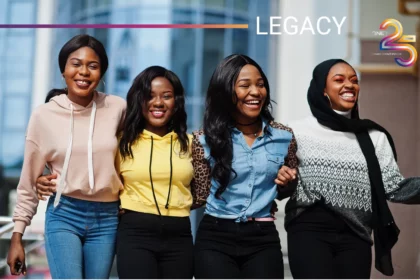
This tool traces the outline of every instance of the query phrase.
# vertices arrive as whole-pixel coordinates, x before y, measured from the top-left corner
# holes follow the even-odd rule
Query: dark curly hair
[[[249,64],[255,66],[262,76],[267,93],[267,96],[260,115],[265,119],[269,121],[273,120],[271,113],[271,103],[269,85],[267,78],[259,65],[253,60],[246,55],[234,54],[227,57],[220,62],[212,75],[207,92],[203,128],[207,145],[210,147],[210,154],[215,162],[211,175],[220,185],[216,193],[216,197],[220,198],[220,196],[228,186],[232,172],[236,174],[232,167],[233,149],[231,134],[231,129],[235,126],[236,122],[232,115],[236,108],[236,102],[237,98],[234,86],[241,70],[244,66]]]
[[[181,82],[175,73],[160,66],[152,66],[147,68],[143,71],[135,78],[133,83],[127,94],[127,107],[125,120],[121,133],[120,131],[121,137],[119,145],[119,150],[124,160],[127,157],[133,157],[131,146],[139,137],[145,127],[146,121],[142,113],[143,106],[147,104],[151,97],[151,84],[154,79],[158,77],[164,77],[170,82],[174,89],[175,101],[175,112],[171,120],[174,131],[177,133],[181,148],[181,152],[186,153],[188,150],[189,140],[187,134],[187,115],[185,109],[185,100],[184,89]]]

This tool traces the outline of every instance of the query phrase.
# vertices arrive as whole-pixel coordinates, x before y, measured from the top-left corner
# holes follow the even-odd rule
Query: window
[[[26,75],[18,77],[15,74],[13,77],[10,75],[11,71],[7,76],[7,80],[0,80],[0,85],[3,84],[5,91],[11,94],[17,93],[21,94],[30,95],[31,93],[31,88],[30,90],[31,82],[31,76]],[[13,73],[18,74],[19,69],[19,65],[14,65],[9,68],[14,68]]]
[[[256,40],[256,49],[255,58],[252,58],[259,64],[266,75],[267,75],[268,69],[268,62],[269,56],[266,54],[269,53],[269,39],[273,39],[273,36],[257,36],[255,40]]]
[[[115,72],[114,76],[115,80],[113,91],[113,93],[125,97],[131,85],[131,75],[134,68],[136,55],[136,46],[131,29],[125,29],[119,37],[118,47],[115,51],[114,58]]]
[[[233,30],[232,50],[233,53],[243,54],[247,54],[248,52],[248,30],[236,29]]]
[[[204,3],[205,7],[208,8],[225,8],[226,2],[228,1],[224,0],[205,0]]]
[[[30,112],[31,91],[32,77],[34,69],[33,61],[34,59],[34,29],[5,29],[0,31],[0,41],[2,42],[0,52],[0,89],[1,93],[0,98],[0,162],[9,167],[15,167],[19,169],[22,163],[24,149],[25,133]],[[14,1],[11,0],[7,1],[2,1],[0,11],[0,22],[12,24],[33,24],[36,20],[36,0],[24,0]]]
[[[187,95],[194,95],[194,82],[195,50],[195,44],[196,34],[195,30],[189,29],[179,29],[173,31],[172,36],[172,44],[171,48],[172,52],[171,59],[171,70],[175,72],[179,77],[183,84],[185,91]]]
[[[221,29],[206,29],[204,32],[204,43],[202,71],[202,87],[201,92],[204,93],[207,91],[208,84],[212,74],[217,65],[224,57],[224,36],[225,30]],[[213,43],[217,41],[217,44]]]
[[[126,66],[118,66],[116,70],[116,79],[118,82],[122,82],[129,81],[130,73],[129,68]]]
[[[178,23],[185,24],[190,24],[195,23],[196,15],[197,10],[193,9],[190,8],[192,7],[189,7],[185,8],[174,8],[173,11],[172,16],[172,20],[174,24],[180,24]],[[173,32],[175,32],[180,29],[174,29]]]
[[[29,108],[28,103],[28,98],[24,97],[15,97],[7,96],[4,100],[4,118],[3,129],[8,130],[25,130],[27,125]]]
[[[94,0],[93,4],[95,8],[96,7],[102,7],[100,8],[109,7],[112,5],[112,0]]]
[[[177,0],[172,2],[173,4],[173,5],[177,6],[181,6],[182,8],[182,6],[191,8],[191,6],[193,6],[194,4],[194,6],[198,5],[199,1],[200,0]]]
[[[12,24],[30,24],[35,22],[35,12],[34,5],[32,1],[10,1],[10,6],[9,23]]]
[[[235,11],[244,12],[248,12],[249,6],[249,1],[247,0],[235,0],[233,1],[234,9]]]
[[[12,58],[17,58],[21,61],[24,59],[28,60],[32,58],[33,54],[33,38],[32,34],[25,35],[12,34],[8,35],[7,40],[5,43],[7,56],[9,58],[14,57]]]
[[[21,168],[23,161],[24,150],[25,134],[20,132],[5,132],[1,134],[2,139],[1,143],[3,143],[0,151],[1,153],[1,159],[0,159],[4,166],[9,167],[14,167]]]

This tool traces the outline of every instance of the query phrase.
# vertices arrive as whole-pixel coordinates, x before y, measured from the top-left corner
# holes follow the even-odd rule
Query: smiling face
[[[143,105],[143,115],[146,121],[145,129],[158,135],[163,136],[168,133],[168,124],[175,112],[175,98],[174,89],[172,85],[169,80],[163,77],[158,77],[153,79],[151,83],[151,87],[150,100],[149,99],[144,107]]]
[[[68,90],[68,98],[74,102],[86,107],[91,100],[93,95],[93,92],[100,82],[101,76],[100,60],[94,50],[89,47],[82,47],[70,54],[67,60],[64,71],[62,74],[65,79]]]
[[[358,83],[358,79],[356,73],[353,68],[349,65],[345,63],[337,63],[331,68],[327,77],[326,86],[324,92],[324,96],[328,95],[332,105],[332,109],[345,112],[351,110],[355,105],[357,101],[359,93],[360,88]]]
[[[260,115],[262,109],[265,103],[267,96],[267,91],[265,87],[264,81],[258,69],[254,66],[250,64],[246,64],[241,70],[235,83],[234,88],[236,95],[236,110],[234,115],[235,120],[239,123],[245,124],[254,122]]]

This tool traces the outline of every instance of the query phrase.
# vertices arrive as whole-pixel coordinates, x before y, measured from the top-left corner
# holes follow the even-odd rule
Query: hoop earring
[[[68,90],[66,82],[65,84],[64,76],[62,76],[62,82],[64,85],[64,91],[66,91],[67,93]]]
[[[102,79],[101,80],[102,82],[104,87],[104,89],[106,85],[104,80]]]
[[[328,100],[330,104],[331,109],[333,107],[332,104],[331,100],[330,99],[328,94],[326,92],[324,95]]]

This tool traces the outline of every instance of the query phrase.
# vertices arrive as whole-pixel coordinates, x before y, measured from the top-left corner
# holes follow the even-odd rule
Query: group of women
[[[374,121],[359,119],[358,106],[359,85],[356,73],[347,62],[338,59],[325,61],[315,67],[308,92],[308,100],[313,116],[286,126],[276,122],[271,114],[271,100],[268,80],[261,68],[255,61],[245,55],[233,54],[222,60],[215,69],[208,86],[202,129],[188,135],[184,88],[176,74],[160,66],[151,66],[137,76],[127,94],[127,101],[95,90],[109,66],[107,55],[102,43],[88,35],[77,35],[65,44],[59,54],[59,67],[66,85],[65,90],[51,90],[45,103],[35,109],[31,116],[27,130],[23,168],[17,190],[17,201],[13,217],[15,225],[8,257],[8,264],[13,275],[26,274],[25,257],[22,236],[36,212],[39,200],[49,196],[45,225],[45,243],[52,278],[108,278],[116,253],[118,276],[125,278],[284,278],[283,259],[278,232],[274,223],[275,199],[290,198],[286,206],[286,224],[290,267],[294,278],[370,278],[372,229],[374,234],[377,269],[386,275],[393,274],[390,252],[397,239],[399,231],[386,202],[420,203],[420,180],[416,178],[403,179],[397,166],[395,149],[391,135]],[[205,214],[199,226],[194,245],[191,233],[190,210],[205,206]],[[50,174],[42,176],[46,166]]]

